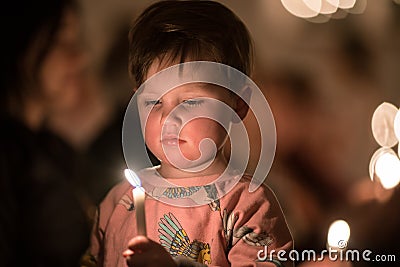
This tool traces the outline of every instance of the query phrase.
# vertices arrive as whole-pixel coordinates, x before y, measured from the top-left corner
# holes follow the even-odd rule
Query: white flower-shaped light
[[[363,12],[365,8],[361,10],[354,10],[360,5],[356,5],[357,0],[281,0],[282,4],[286,10],[295,16],[306,19],[314,18],[320,15],[325,15],[328,19],[325,21],[329,20],[330,16],[337,12],[340,9],[350,13],[351,12],[358,13]],[[367,0],[358,0],[365,6]]]
[[[376,141],[381,147],[373,155],[370,162],[369,171],[371,180],[374,180],[376,176],[384,189],[389,189],[396,187],[400,181],[400,162],[399,157],[392,148],[399,143],[400,137],[400,112],[398,108],[392,104],[384,102],[374,112],[371,123],[373,135]]]
[[[396,137],[399,142],[400,140],[400,108],[397,112],[397,113],[394,120],[394,132]]]
[[[396,115],[398,112],[398,108],[392,104],[385,102],[378,106],[378,107],[375,111],[372,117],[372,123],[371,121],[372,131],[373,135],[378,144],[383,147],[391,147],[395,146],[398,142],[394,129],[394,123]]]

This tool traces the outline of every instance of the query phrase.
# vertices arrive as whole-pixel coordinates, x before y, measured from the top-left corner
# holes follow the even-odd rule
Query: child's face
[[[222,107],[224,103],[234,109],[236,99],[232,93],[227,89],[212,84],[204,83],[190,83],[178,87],[168,92],[160,97],[157,88],[145,88],[138,97],[139,109],[140,113],[148,115],[144,135],[145,141],[148,147],[152,152],[161,162],[162,167],[173,164],[184,169],[195,169],[198,165],[210,163],[215,159],[219,160],[223,160],[221,150],[227,138],[227,132],[219,122],[229,127],[232,116]],[[153,65],[148,72],[146,79],[160,70],[159,65]],[[200,143],[203,139],[211,139],[215,146],[210,146],[208,142]],[[188,161],[182,161],[179,150]],[[201,152],[199,149],[201,143]]]

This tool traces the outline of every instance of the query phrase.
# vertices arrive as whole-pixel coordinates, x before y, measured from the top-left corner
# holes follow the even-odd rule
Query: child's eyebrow
[[[205,94],[207,95],[215,90],[215,88],[225,88],[218,85],[210,83],[202,82],[194,82],[192,83],[188,83],[183,85],[183,89],[180,93],[181,96],[188,98],[192,98],[201,97]],[[169,92],[163,92],[158,88],[147,88],[147,90],[143,90],[139,93],[137,94],[139,98],[156,99],[162,98],[163,95]],[[166,91],[172,91],[176,89],[181,88],[179,86]]]
[[[160,94],[153,92],[149,92],[144,91],[140,92],[137,96],[143,98],[143,97],[148,98],[159,98],[160,96]]]

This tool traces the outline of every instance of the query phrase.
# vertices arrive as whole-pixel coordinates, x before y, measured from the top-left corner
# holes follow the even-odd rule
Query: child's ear
[[[246,116],[248,112],[249,108],[249,106],[247,103],[251,102],[250,101],[251,96],[252,92],[251,88],[250,88],[246,85],[240,91],[238,95],[237,97],[236,95],[236,105],[235,109],[234,109],[238,116],[239,116],[240,120],[243,120]],[[238,123],[237,119],[234,118],[233,121],[234,123]]]

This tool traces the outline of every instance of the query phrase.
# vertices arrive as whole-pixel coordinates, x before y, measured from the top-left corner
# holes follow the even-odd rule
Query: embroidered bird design
[[[158,230],[160,240],[160,244],[174,257],[181,255],[186,256],[194,261],[199,262],[205,264],[211,264],[210,245],[206,243],[196,240],[194,240],[191,242],[186,232],[182,227],[180,223],[172,213],[168,213],[163,216],[158,223],[160,227]]]
[[[246,226],[243,226],[238,229],[233,231],[233,233],[234,239],[238,239],[237,240],[241,238],[243,241],[249,245],[256,246],[268,246],[272,244],[274,240],[273,239],[268,233],[264,233],[264,232],[259,234],[255,233],[253,229]]]

